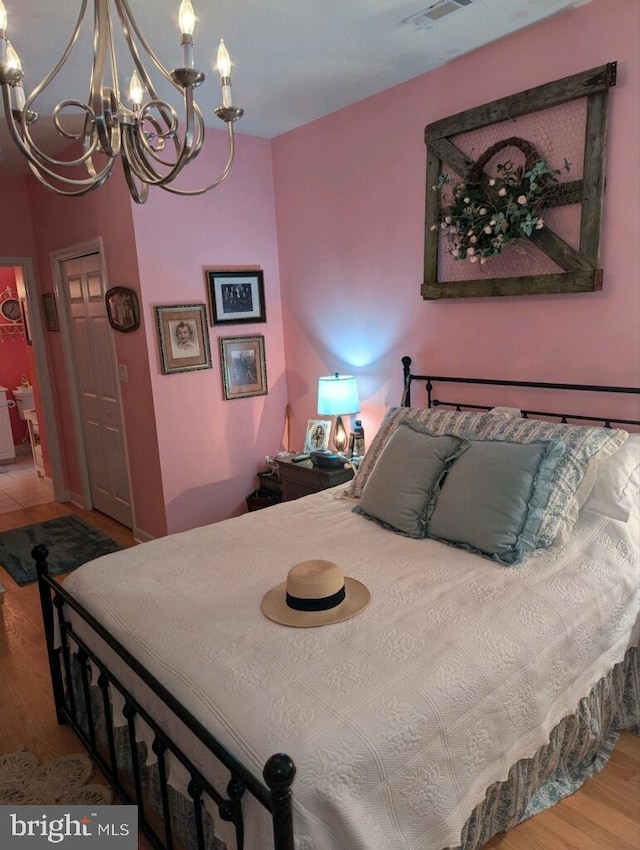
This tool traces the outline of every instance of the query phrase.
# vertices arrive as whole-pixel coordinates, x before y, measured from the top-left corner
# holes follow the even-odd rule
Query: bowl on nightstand
[[[330,452],[331,451],[313,451],[311,454],[311,460],[313,464],[319,468],[326,469],[339,469],[343,467],[347,461],[347,459],[344,455]]]

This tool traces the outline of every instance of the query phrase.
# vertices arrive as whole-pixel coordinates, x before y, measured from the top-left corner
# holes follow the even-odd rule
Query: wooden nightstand
[[[278,459],[279,470],[282,483],[282,493],[283,501],[293,500],[347,482],[353,478],[354,473],[351,467],[339,469],[321,469],[313,465],[310,460],[294,463],[287,458]]]

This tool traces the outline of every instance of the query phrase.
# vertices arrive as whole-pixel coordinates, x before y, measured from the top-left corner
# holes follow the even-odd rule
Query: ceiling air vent
[[[472,0],[439,0],[426,8],[402,20],[402,24],[408,24],[420,30],[426,30],[431,28],[441,19],[463,8],[472,4]]]

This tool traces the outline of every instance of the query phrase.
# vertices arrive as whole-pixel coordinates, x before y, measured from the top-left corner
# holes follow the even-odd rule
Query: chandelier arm
[[[136,204],[143,204],[147,201],[150,186],[149,182],[141,178],[134,170],[128,157],[129,139],[130,134],[127,126],[123,132],[122,138],[123,144],[123,153],[122,158],[124,175],[131,195]],[[138,179],[141,185],[136,184],[136,179]]]
[[[164,185],[163,189],[174,194],[184,196],[195,196],[204,194],[220,185],[227,177],[233,164],[235,151],[234,134],[233,126],[230,121],[227,126],[229,138],[229,153],[227,162],[224,169],[216,180],[207,186],[196,190],[187,190],[179,189],[170,185]]]
[[[111,168],[100,173],[98,179],[82,180],[70,180],[54,173],[34,163],[30,159],[26,161],[31,171],[41,185],[48,190],[58,195],[70,197],[76,197],[84,195],[102,186],[110,174]],[[49,180],[44,178],[44,173],[59,183],[81,186],[78,189],[69,191],[61,188]]]
[[[82,156],[74,160],[59,160],[46,154],[32,138],[29,125],[22,119],[20,125],[20,132],[25,144],[19,148],[24,151],[25,147],[32,152],[34,161],[56,167],[70,167],[84,164],[97,149],[98,141],[97,135],[93,134],[93,140],[90,146],[86,148]],[[55,107],[53,118],[54,126],[59,133],[70,140],[79,140],[86,132],[73,134],[63,129],[58,117],[59,111],[68,105],[76,106],[85,112],[85,126],[93,121],[93,113],[89,106],[79,101],[62,101]],[[22,115],[26,114],[24,109]]]
[[[195,104],[193,97],[193,89],[190,85],[184,88],[184,95],[186,126],[181,148],[178,158],[173,166],[167,174],[159,184],[163,188],[177,177],[183,169],[191,160],[194,154],[194,146],[199,140],[202,130],[201,124],[202,120],[201,113],[197,114],[194,108]],[[196,119],[198,123],[198,137],[196,137]]]
[[[142,33],[129,6],[128,0],[114,0],[121,23],[122,29],[130,51],[135,62],[138,52],[131,34],[130,29],[134,32],[143,48],[156,67],[160,74],[177,89],[180,90],[181,86],[172,78],[171,74],[160,61]],[[146,78],[145,83],[150,93],[155,99],[157,96],[153,90],[153,86],[149,87],[148,82],[148,76],[140,64],[136,61],[136,65]]]
[[[118,101],[115,90],[105,87],[105,64],[107,57],[108,47],[113,52],[113,36],[109,4],[110,0],[95,0],[94,35],[94,49],[93,68],[90,87],[90,99],[95,118],[95,125],[102,149],[107,156],[114,157],[118,155],[121,141],[118,117]],[[112,67],[112,73],[116,74],[116,69]],[[108,36],[103,35],[108,32]]]
[[[127,147],[135,172],[141,177],[141,169],[152,176],[152,184],[164,187],[166,183],[171,182],[193,158],[201,148],[204,135],[204,124],[201,112],[193,100],[192,87],[187,87],[184,92],[187,123],[182,143],[179,143],[177,114],[171,105],[160,102],[149,102],[137,117],[136,124],[137,133],[127,132]],[[144,114],[156,107],[162,115],[162,105],[171,111],[173,121],[165,133],[161,131],[157,119]],[[160,150],[164,150],[164,141],[173,140],[177,155],[174,161],[168,161],[162,157],[152,143],[154,138],[159,138],[163,141]],[[170,170],[165,174],[161,174],[151,164],[148,157]],[[145,121],[151,123],[157,134],[146,134],[145,129]],[[134,159],[138,166],[134,165]]]
[[[66,62],[71,52],[77,41],[82,24],[86,14],[88,0],[83,0],[74,29],[66,48],[60,58],[58,62],[49,72],[38,85],[36,85],[26,99],[24,110],[27,111],[33,102],[57,75]]]
[[[134,128],[128,125],[123,130],[123,159],[126,163],[131,173],[139,180],[150,185],[159,185],[163,179],[163,175],[156,171],[149,162],[140,146],[140,134],[134,132]]]
[[[141,147],[157,162],[165,167],[173,169],[180,155],[177,137],[178,121],[176,111],[167,103],[167,108],[172,113],[174,121],[169,131],[165,133],[161,131],[156,120],[148,116],[139,116],[138,121],[140,141]],[[172,138],[178,154],[177,159],[172,162],[168,162],[161,157],[156,149],[152,146],[151,141],[143,131],[143,121],[148,121],[153,124],[159,137],[166,139]],[[205,133],[204,121],[202,112],[196,102],[192,98],[190,107],[185,106],[185,110],[192,109],[197,123],[197,128],[191,130],[191,140],[187,157],[187,163],[192,161],[199,153],[204,143]],[[163,102],[155,103],[151,102],[145,105],[145,112],[152,106],[157,106],[159,113],[164,114],[161,108]]]
[[[2,84],[3,103],[5,111],[8,129],[13,142],[26,159],[30,168],[42,184],[54,191],[59,191],[44,179],[44,175],[62,184],[73,186],[83,187],[78,192],[58,192],[61,194],[82,194],[103,183],[111,172],[113,160],[109,160],[99,174],[97,186],[95,179],[67,178],[51,170],[45,163],[53,165],[68,166],[67,162],[54,160],[43,154],[37,146],[33,145],[33,151],[30,146],[25,144],[17,128],[11,109],[10,93],[8,84]],[[22,131],[25,132],[24,121],[21,126]]]

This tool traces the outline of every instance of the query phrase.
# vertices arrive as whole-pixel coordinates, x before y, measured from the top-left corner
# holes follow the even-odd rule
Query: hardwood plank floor
[[[68,728],[56,725],[36,583],[20,588],[0,566],[0,582],[6,589],[4,605],[0,609],[0,753],[12,752],[22,746],[33,752],[42,762],[59,754],[82,751],[82,745]],[[640,738],[623,732],[609,762],[601,773],[589,781],[578,792],[547,811],[527,821],[508,833],[495,836],[483,850],[640,850]],[[76,513],[124,546],[134,545],[132,532],[98,512],[84,511],[67,504],[50,503],[0,516],[0,531],[50,519],[69,513]],[[149,846],[141,837],[140,848]]]

